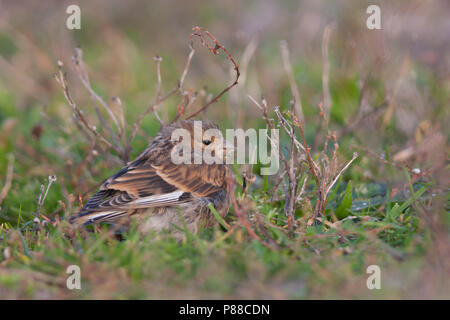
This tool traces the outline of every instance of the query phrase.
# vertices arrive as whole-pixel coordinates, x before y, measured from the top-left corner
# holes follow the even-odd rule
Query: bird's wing
[[[223,189],[223,184],[216,176],[221,174],[221,167],[219,166],[174,164],[169,160],[159,163],[150,159],[141,159],[132,163],[105,181],[98,192],[88,201],[79,214],[70,220],[80,223],[118,219],[134,209],[154,207],[171,206],[186,202],[192,199],[192,196],[201,197],[208,197]]]
[[[203,197],[208,198],[213,196],[217,192],[222,191],[225,185],[225,180],[227,173],[227,167],[223,165],[212,164],[208,165],[204,164],[187,164],[177,165],[170,161],[167,161],[160,164],[152,164],[156,172],[163,180],[176,187],[197,197]]]

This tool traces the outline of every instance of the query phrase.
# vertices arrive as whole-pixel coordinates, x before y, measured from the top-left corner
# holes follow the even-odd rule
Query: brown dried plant
[[[161,57],[155,55],[154,60],[156,64],[157,82],[156,97],[150,104],[137,118],[133,125],[129,129],[124,120],[124,111],[122,102],[117,96],[111,100],[116,105],[119,115],[114,114],[112,107],[93,89],[83,59],[83,53],[81,48],[76,48],[72,59],[75,71],[83,86],[89,93],[96,116],[101,129],[85,116],[84,112],[76,103],[72,95],[67,77],[63,70],[64,64],[58,60],[58,72],[53,76],[63,91],[66,100],[71,109],[77,127],[93,146],[98,140],[106,147],[103,151],[107,153],[113,149],[124,165],[130,160],[132,143],[141,127],[143,119],[151,112],[161,124],[165,125],[157,113],[157,108],[165,101],[177,93],[181,96],[177,108],[177,113],[171,123],[181,118],[190,119],[205,111],[209,106],[216,102],[238,82],[240,74],[239,67],[232,55],[209,31],[197,26],[189,36],[190,41],[189,45],[190,49],[184,69],[176,85],[166,93],[162,93]],[[223,51],[231,62],[236,73],[235,80],[218,94],[201,106],[189,116],[185,114],[187,109],[193,107],[197,93],[193,89],[184,90],[184,83],[195,52],[194,45],[194,37],[198,37],[201,44],[207,48],[213,55],[218,55],[219,51]],[[207,38],[214,43],[214,48],[208,43]],[[108,119],[103,115],[102,110],[106,112]],[[127,128],[129,133],[127,138]]]

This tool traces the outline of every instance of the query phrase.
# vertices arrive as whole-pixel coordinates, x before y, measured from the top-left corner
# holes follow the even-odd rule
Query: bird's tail
[[[126,215],[128,211],[115,211],[109,210],[111,211],[89,212],[82,212],[78,214],[72,215],[69,219],[69,223],[79,225],[84,225],[97,222],[117,220]]]

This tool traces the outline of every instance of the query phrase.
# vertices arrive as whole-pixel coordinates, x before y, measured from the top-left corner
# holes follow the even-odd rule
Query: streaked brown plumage
[[[191,233],[196,233],[199,228],[211,226],[216,221],[207,205],[211,202],[222,217],[226,215],[230,206],[230,199],[227,189],[227,179],[232,173],[228,165],[222,164],[207,164],[203,162],[199,164],[175,164],[171,159],[171,150],[179,144],[188,143],[188,141],[171,141],[171,135],[174,130],[180,128],[186,129],[191,134],[192,158],[194,153],[193,144],[202,145],[202,150],[212,143],[194,135],[194,121],[186,120],[163,127],[145,150],[133,161],[105,181],[98,191],[86,204],[78,214],[71,217],[69,222],[77,224],[85,224],[106,221],[119,221],[126,224],[133,217],[138,218],[138,226],[141,231],[172,229],[178,238],[183,235],[175,228],[171,228],[172,224],[183,230],[184,222]],[[219,154],[225,156],[226,152],[233,147],[223,139],[213,150]],[[201,121],[203,132],[208,129],[219,129],[214,123],[209,121]]]

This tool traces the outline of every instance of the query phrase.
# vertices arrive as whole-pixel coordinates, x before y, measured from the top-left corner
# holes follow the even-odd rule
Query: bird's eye
[[[211,140],[203,140],[203,142],[205,145],[209,145],[211,142]]]

